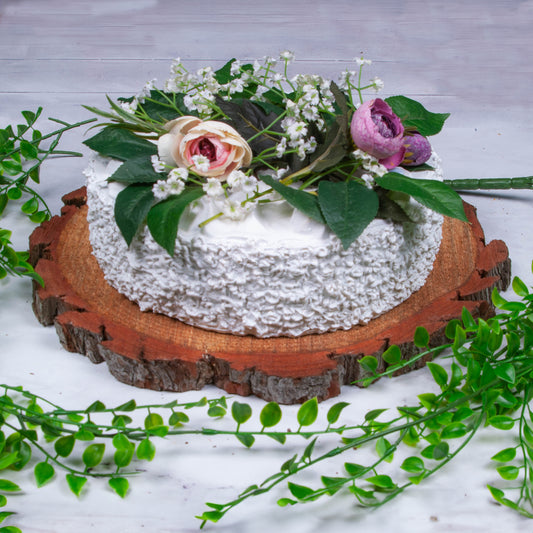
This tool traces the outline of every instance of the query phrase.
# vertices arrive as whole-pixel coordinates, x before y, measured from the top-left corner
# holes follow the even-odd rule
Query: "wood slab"
[[[380,356],[390,344],[399,345],[405,358],[418,352],[412,341],[416,326],[424,326],[429,331],[433,347],[445,342],[444,329],[449,320],[459,317],[464,306],[476,317],[488,318],[495,313],[489,298],[493,287],[504,291],[510,283],[510,261],[505,243],[496,239],[487,245],[473,207],[465,203],[470,225],[450,218],[444,221],[442,243],[433,270],[424,286],[403,303],[368,324],[345,331],[289,338],[284,337],[268,339],[217,333],[193,327],[171,318],[150,312],[141,312],[137,306],[108,285],[91,251],[86,218],[86,190],[82,188],[63,197],[64,206],[60,214],[35,229],[30,238],[31,261],[45,282],[44,288],[34,283],[33,306],[36,316],[43,325],[55,325],[61,344],[66,350],[86,355],[93,363],[106,362],[112,375],[122,382],[138,387],[172,391],[198,390],[208,384],[213,384],[229,393],[246,396],[252,394],[267,400],[285,404],[300,403],[315,396],[322,400],[338,395],[342,386],[364,377],[358,360],[365,355],[375,355],[380,361],[381,369],[385,364]]]

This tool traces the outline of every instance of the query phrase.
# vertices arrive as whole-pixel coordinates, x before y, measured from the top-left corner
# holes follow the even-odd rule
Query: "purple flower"
[[[380,99],[375,99],[364,103],[355,111],[351,123],[351,135],[356,146],[379,160],[379,162],[388,168],[392,168],[402,162],[405,150],[403,143],[404,128],[398,116],[394,114],[390,106],[384,101]]]
[[[430,158],[432,151],[431,146],[427,138],[418,133],[413,133],[415,134],[405,136],[403,142],[405,149],[406,149],[402,165],[407,166],[417,166],[423,164]]]

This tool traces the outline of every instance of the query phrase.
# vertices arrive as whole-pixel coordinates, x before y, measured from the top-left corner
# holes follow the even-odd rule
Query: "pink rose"
[[[379,162],[389,169],[399,165],[403,161],[405,149],[403,143],[404,128],[398,116],[394,114],[389,105],[381,99],[375,99],[363,103],[355,112],[352,119],[350,128],[352,137],[356,146],[379,160]]]
[[[404,138],[404,146],[406,150],[402,164],[405,166],[417,166],[423,164],[430,158],[432,151],[430,143],[425,137],[418,133],[414,133],[413,135],[406,135]]]
[[[159,157],[164,164],[186,168],[192,168],[196,173],[206,177],[213,177],[223,181],[234,170],[250,164],[253,156],[251,149],[248,144],[233,127],[219,121],[204,121],[194,116],[183,116],[169,122],[164,127],[170,132],[163,135],[158,142]],[[198,165],[196,156],[202,156],[199,158],[207,163]]]

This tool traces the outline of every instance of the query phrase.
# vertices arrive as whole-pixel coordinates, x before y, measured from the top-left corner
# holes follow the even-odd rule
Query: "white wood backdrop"
[[[374,61],[367,74],[385,80],[383,95],[404,94],[418,99],[433,111],[453,113],[443,131],[432,143],[441,156],[447,177],[507,177],[533,174],[532,150],[533,130],[532,1],[331,0],[327,1],[175,0],[0,0],[0,128],[19,120],[21,110],[44,106],[44,114],[72,122],[90,117],[81,104],[105,106],[105,94],[115,97],[135,94],[148,79],[166,80],[171,59],[180,56],[191,70],[207,65],[218,66],[232,57],[250,60],[289,49],[297,53],[293,71],[337,76],[340,71],[353,67],[353,58],[361,54]],[[10,498],[8,508],[20,513],[12,522],[27,532],[177,532],[198,530],[194,515],[203,512],[205,501],[227,501],[251,483],[263,480],[294,451],[266,442],[248,452],[229,439],[189,438],[161,443],[159,455],[134,482],[130,496],[121,501],[96,481],[78,502],[60,479],[38,491],[27,472],[14,479],[25,487],[24,494]],[[386,530],[411,533],[533,531],[533,523],[493,504],[485,486],[498,480],[488,458],[502,447],[498,432],[485,432],[439,476],[374,513],[359,510],[348,495],[298,508],[277,509],[275,501],[283,492],[257,499],[220,522],[218,530],[232,532],[269,531],[305,532],[358,530],[370,533]],[[31,313],[29,285],[23,281],[0,281],[0,382],[23,385],[69,407],[85,407],[98,398],[113,406],[134,397],[141,403],[168,401],[177,395],[132,389],[114,381],[105,368],[62,350],[53,329],[40,327]],[[508,243],[515,273],[531,284],[533,192],[465,193],[465,199],[476,206],[488,240],[499,238]],[[426,370],[403,378],[380,383],[368,391],[344,388],[342,399],[354,403],[350,417],[357,421],[367,409],[407,403],[432,386]],[[83,184],[84,159],[53,160],[43,170],[40,189],[55,213],[59,211],[61,195]],[[0,223],[17,231],[14,242],[24,248],[31,227],[13,210]],[[63,148],[83,151],[84,130],[65,135]],[[184,401],[220,393],[215,389],[178,395]],[[287,409],[287,424],[294,420],[295,407]],[[250,398],[257,412],[264,403]]]

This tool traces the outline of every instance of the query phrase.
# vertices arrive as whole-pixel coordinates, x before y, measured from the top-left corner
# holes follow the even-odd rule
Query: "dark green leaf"
[[[21,211],[26,214],[30,215],[34,213],[38,210],[39,206],[39,201],[34,197],[28,200],[24,203],[23,203],[21,207]]]
[[[98,465],[102,460],[104,455],[105,449],[105,444],[101,443],[96,443],[88,446],[84,451],[82,455],[82,459],[87,468],[92,468]]]
[[[228,83],[232,78],[231,71],[232,65],[236,60],[235,58],[232,58],[222,67],[213,73],[214,77],[219,84],[224,85]]]
[[[494,371],[497,376],[504,381],[511,384],[514,384],[516,379],[516,375],[514,366],[510,363],[503,363],[495,367],[494,366]]]
[[[368,471],[368,468],[365,467],[361,465],[353,463],[348,463],[348,462],[344,464],[344,467],[347,472],[352,478],[359,477]]]
[[[152,90],[149,97],[139,106],[151,119],[158,122],[163,125],[167,122],[176,118],[181,115],[195,115],[195,113],[188,110],[183,103],[184,94],[180,93],[175,93],[170,95],[158,90]],[[170,96],[171,102],[167,101]]]
[[[36,159],[38,155],[38,151],[36,147],[28,141],[22,140],[20,143],[20,149],[22,157],[27,160],[31,160]]]
[[[312,496],[315,491],[309,487],[289,482],[288,487],[292,495],[298,499],[303,500]]]
[[[115,201],[114,212],[116,222],[127,244],[131,243],[138,229],[144,221],[154,201],[154,197],[151,185],[136,184],[132,184],[123,189],[117,196]]]
[[[100,401],[98,400],[94,402],[85,410],[86,413],[101,412],[106,411],[106,406]]]
[[[390,490],[394,489],[397,485],[393,481],[388,475],[376,475],[365,479],[366,481],[379,488],[386,490]]]
[[[302,454],[301,460],[303,461],[310,460],[316,444],[318,437],[315,437],[306,447],[303,453]]]
[[[393,344],[394,345],[389,346],[382,355],[383,360],[392,366],[400,362],[402,358],[401,350],[398,346]]]
[[[261,411],[260,416],[260,421],[263,427],[263,428],[267,428],[272,427],[278,424],[282,417],[282,412],[280,406],[275,402],[270,402],[265,405]]]
[[[286,441],[286,435],[282,433],[267,433],[268,436],[273,439],[282,444],[284,444]]]
[[[501,466],[497,468],[497,470],[499,474],[503,479],[508,480],[513,480],[517,478],[519,474],[519,469],[515,466],[507,465],[509,466]]]
[[[417,474],[425,471],[425,466],[423,460],[418,457],[412,456],[405,459],[401,464],[401,468],[407,472]]]
[[[238,425],[245,423],[252,415],[252,410],[249,404],[237,402],[236,401],[232,403],[231,411],[233,418]]]
[[[20,528],[13,526],[8,526],[4,527],[1,527],[0,529],[0,533],[22,533],[22,531]]]
[[[434,135],[440,132],[446,120],[450,115],[449,113],[434,113],[429,111],[420,103],[414,100],[401,95],[386,98],[385,100],[389,105],[393,111],[401,120],[405,128],[411,129],[415,130],[424,136],[429,136]]]
[[[0,470],[3,470],[7,468],[16,462],[17,462],[18,458],[18,452],[10,452],[12,453],[7,453],[1,456],[0,457]]]
[[[494,287],[492,291],[491,296],[492,303],[496,308],[501,309],[508,301],[503,298],[496,287]]]
[[[436,383],[442,388],[446,386],[448,381],[448,375],[446,371],[443,367],[436,363],[432,362],[428,362],[427,365]]]
[[[317,196],[302,190],[296,189],[285,185],[267,175],[259,175],[259,178],[277,192],[291,205],[312,219],[321,223],[325,224],[326,222],[320,209]]]
[[[314,397],[301,405],[297,413],[297,419],[300,426],[308,426],[314,423],[317,417],[318,413],[318,403],[316,397]]]
[[[126,478],[120,477],[113,477],[108,481],[109,485],[121,498],[125,497],[128,491],[129,487],[129,482]]]
[[[467,432],[467,427],[463,423],[459,422],[453,422],[444,427],[441,433],[441,438],[445,439],[458,438],[464,436]]]
[[[254,436],[250,434],[236,433],[235,435],[238,440],[246,447],[249,448],[254,444],[255,440]]]
[[[117,182],[128,184],[137,183],[147,183],[152,184],[162,179],[162,175],[155,172],[150,159],[146,158],[138,158],[126,161],[120,165],[120,166],[107,180]]]
[[[456,329],[460,324],[460,323],[458,319],[454,319],[450,321],[449,321],[445,329],[445,334],[448,339],[452,340],[455,338],[456,334]]]
[[[74,447],[76,441],[75,437],[71,435],[67,435],[59,438],[54,443],[54,448],[57,454],[62,457],[68,457],[71,453]]]
[[[319,183],[318,192],[318,200],[320,208],[328,226],[340,239],[344,249],[348,248],[363,232],[377,214],[379,202],[378,196],[375,191],[353,181],[332,182],[323,180]]]
[[[123,404],[122,404],[114,409],[116,411],[130,412],[135,410],[137,405],[135,400],[133,399],[127,402]]]
[[[441,214],[467,222],[468,220],[464,211],[462,200],[458,193],[442,182],[434,180],[419,179],[411,178],[399,173],[393,172],[389,172],[383,176],[375,178],[376,184],[385,189],[405,193],[411,196],[421,204]]]
[[[68,473],[66,476],[66,479],[70,489],[76,496],[79,496],[84,486],[87,481],[87,478]]]
[[[91,138],[83,142],[85,145],[104,156],[112,157],[124,161],[126,161],[144,156],[151,156],[157,154],[157,146],[153,143],[134,134],[126,129],[110,126],[108,126]]]
[[[424,348],[428,346],[429,342],[429,334],[426,328],[420,326],[416,328],[414,336],[414,342],[415,346],[422,348]]]
[[[372,356],[364,356],[358,361],[361,366],[367,371],[373,374],[376,374],[377,372],[378,365],[379,363],[376,357]]]
[[[345,402],[338,402],[329,408],[327,415],[327,420],[329,424],[333,424],[333,423],[337,422],[338,419],[341,413],[344,409],[350,405],[349,403]]]
[[[332,495],[339,491],[348,480],[347,478],[325,476],[321,476],[321,480],[324,485],[327,489],[327,494],[331,496]]]
[[[209,407],[208,411],[208,415],[211,417],[216,418],[225,416],[227,410],[222,407],[217,405],[214,405]]]
[[[0,512],[0,523],[1,523],[7,518],[14,515],[16,513],[12,512],[7,511],[3,512]],[[0,533],[2,533],[2,529],[4,532],[6,528],[1,528],[0,531]]]
[[[184,211],[189,204],[201,197],[206,193],[200,188],[192,188],[185,191],[178,196],[172,196],[165,200],[154,205],[148,212],[147,221],[148,227],[155,241],[159,244],[172,256],[174,253],[175,244],[178,230],[179,221]]]
[[[46,462],[40,462],[35,466],[34,473],[35,478],[37,486],[41,487],[51,480],[55,473],[53,466]]]

